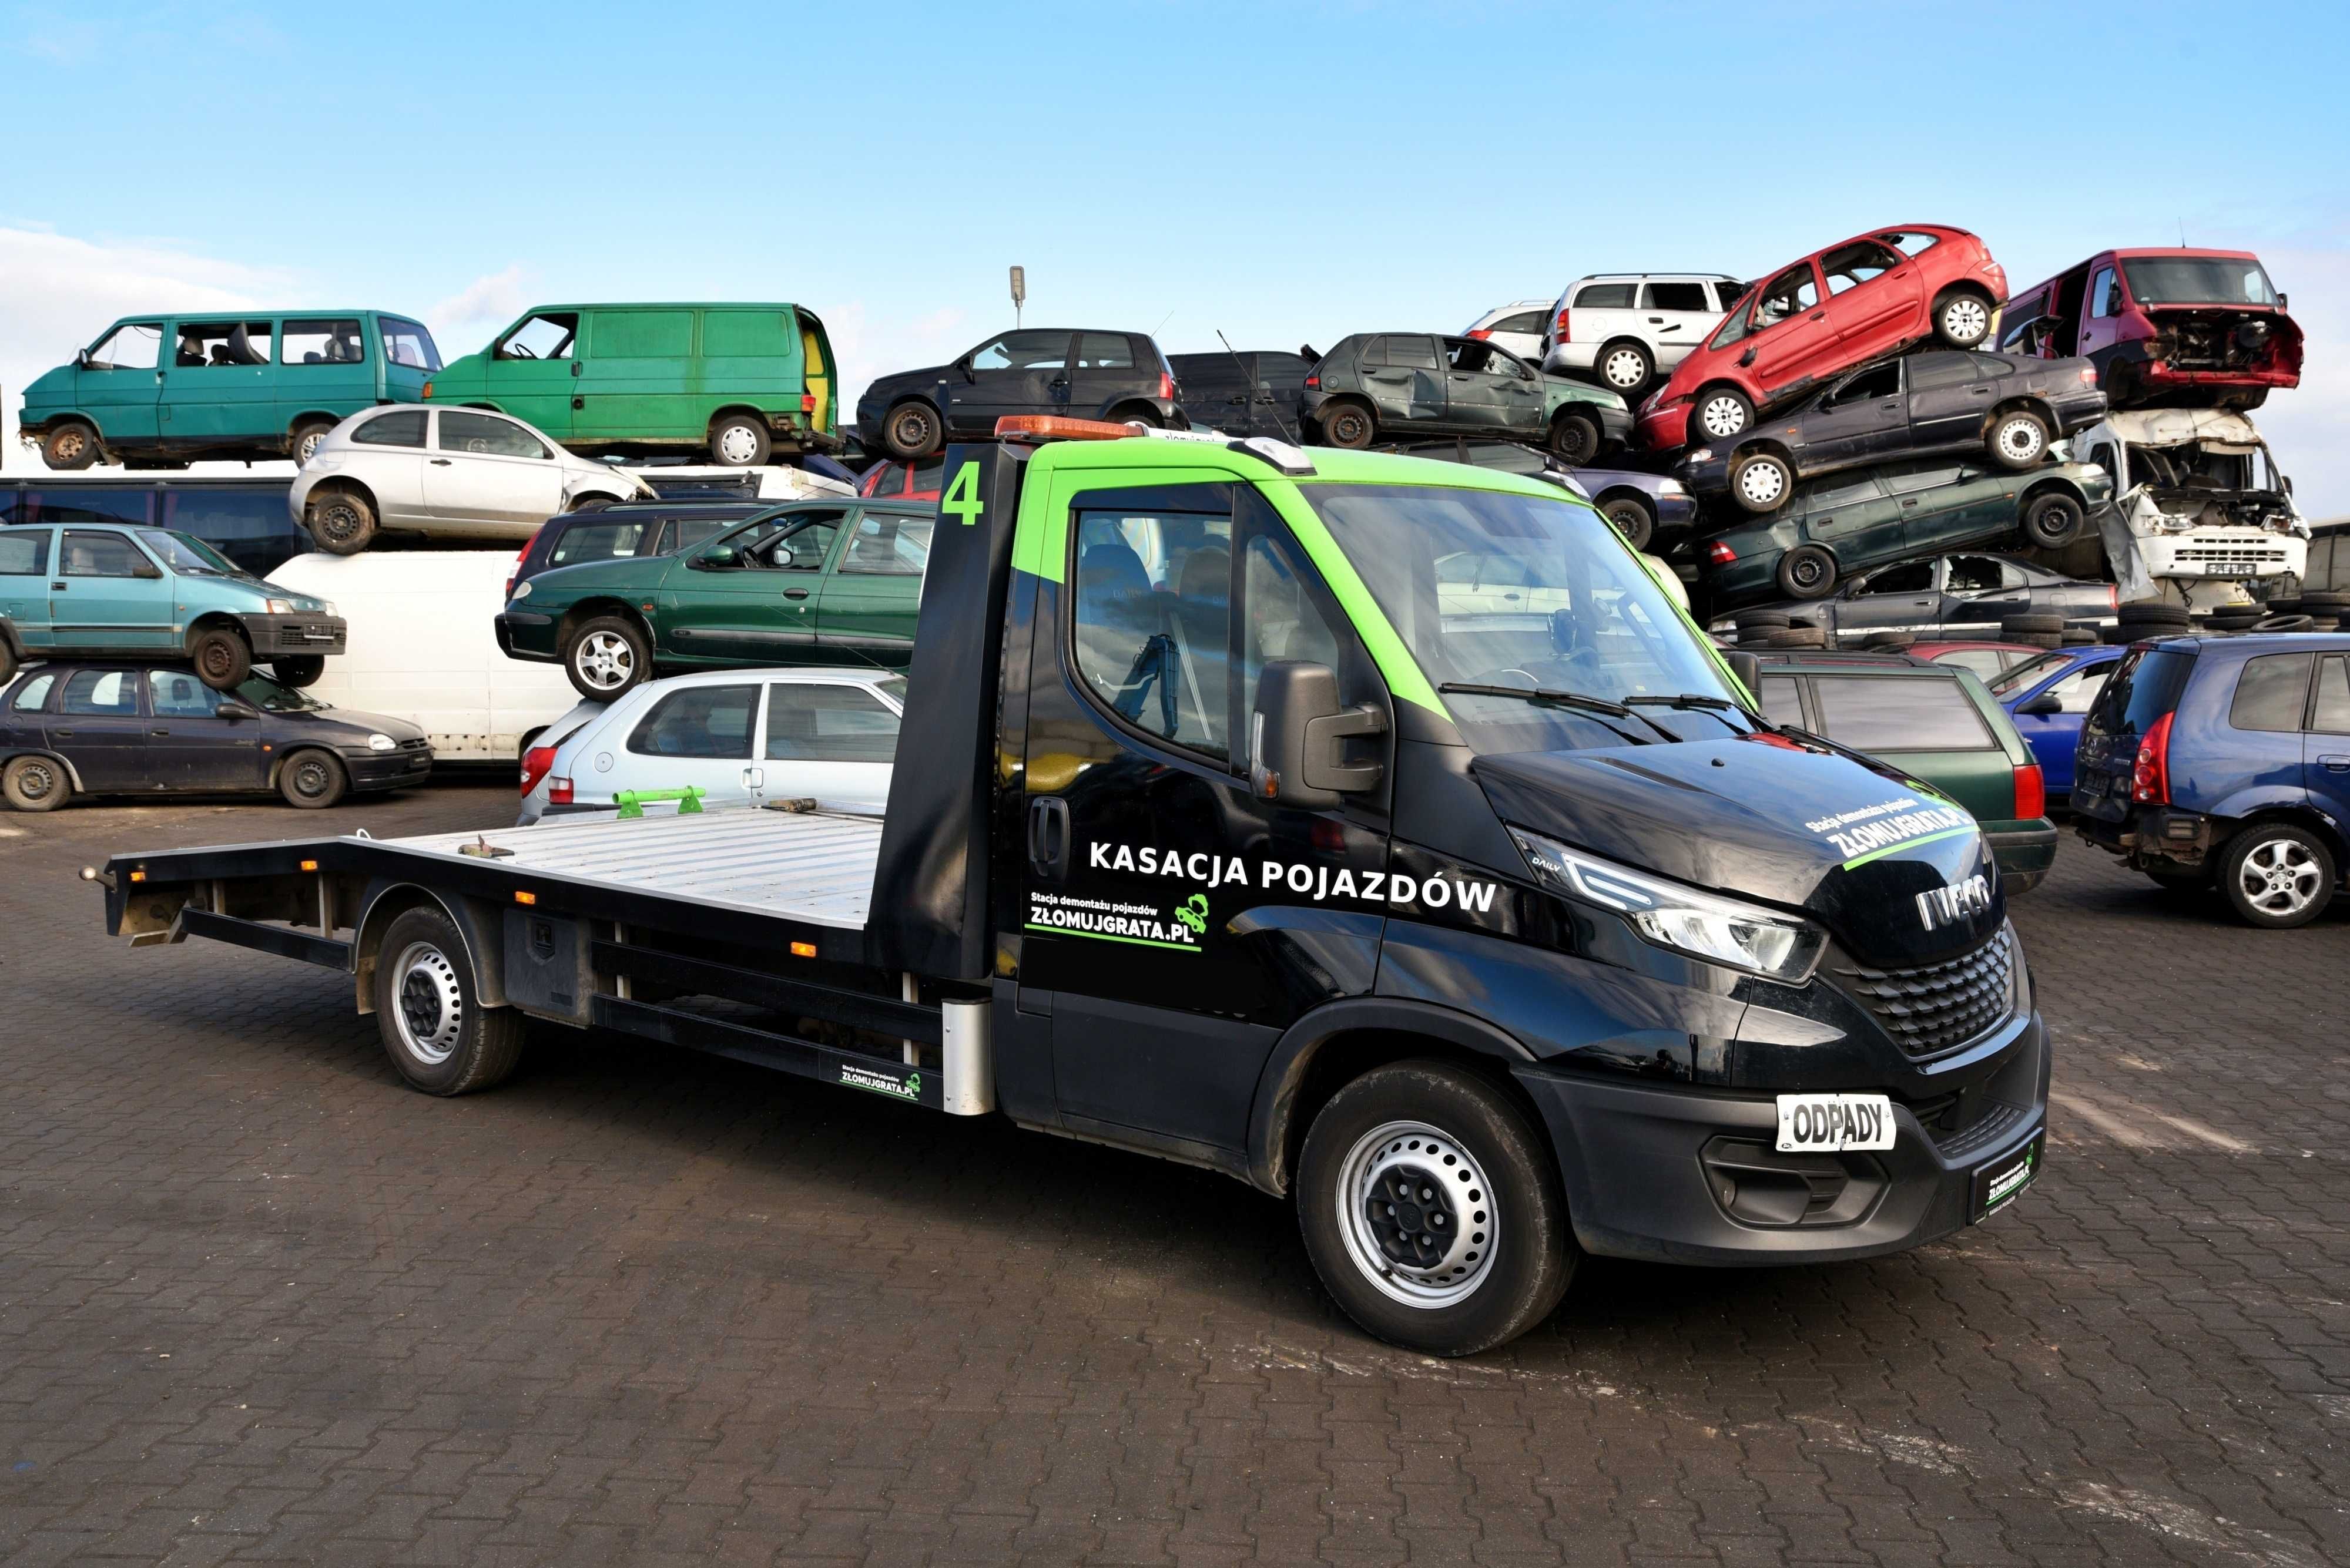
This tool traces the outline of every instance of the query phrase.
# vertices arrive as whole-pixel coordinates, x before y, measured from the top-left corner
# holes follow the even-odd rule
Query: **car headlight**
[[[1662,495],[1682,495],[1687,493],[1686,488],[1679,482],[1669,479],[1660,479],[1658,483],[1658,494]]]
[[[370,733],[367,742],[369,750],[373,752],[389,752],[396,750],[398,743],[390,736],[380,733]]]
[[[296,608],[292,600],[272,597],[265,601],[266,613],[280,616],[296,614]]]
[[[328,617],[338,617],[338,611],[336,605],[333,601],[322,601],[323,607],[322,613]]]
[[[1681,460],[1684,466],[1709,462],[1715,456],[1709,447],[1699,447],[1686,452]]]
[[[1510,830],[1538,882],[1569,899],[1620,914],[1648,941],[1696,958],[1790,984],[1801,984],[1809,978],[1825,942],[1821,929],[1797,918],[1658,878],[1575,850],[1545,836],[1514,827]]]
[[[532,590],[530,581],[525,580],[515,585],[510,595],[510,600],[518,601],[529,597]]]

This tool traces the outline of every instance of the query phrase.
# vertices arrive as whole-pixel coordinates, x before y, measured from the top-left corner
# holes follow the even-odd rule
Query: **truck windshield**
[[[1663,590],[1587,504],[1503,492],[1425,486],[1307,484],[1301,489],[1430,681],[1563,691],[1607,702],[1689,695],[1735,706],[1734,695]],[[1627,726],[1584,711],[1492,695],[1453,694],[1444,699],[1471,748],[1487,753],[1624,744]],[[1721,710],[1640,708],[1669,733],[1690,738],[1725,733]]]
[[[2261,263],[2251,259],[2190,255],[2180,257],[2138,257],[2123,260],[2120,264],[2133,298],[2140,305],[2207,304],[2274,306],[2275,296]]]

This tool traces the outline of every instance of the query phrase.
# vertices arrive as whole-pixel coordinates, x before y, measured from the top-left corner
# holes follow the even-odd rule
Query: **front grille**
[[[2005,928],[1971,953],[1938,964],[1911,969],[1884,970],[1855,966],[1834,971],[1908,1055],[1925,1056],[1950,1049],[1979,1037],[2008,1018],[2012,1004],[2013,942]]]
[[[280,648],[306,648],[339,640],[333,628],[325,624],[288,624],[279,627],[277,643]]]
[[[418,737],[400,742],[400,748],[402,752],[422,752],[429,746],[427,738]]]

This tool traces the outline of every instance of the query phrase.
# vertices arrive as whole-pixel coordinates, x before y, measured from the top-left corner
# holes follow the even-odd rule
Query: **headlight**
[[[371,733],[368,738],[368,748],[373,752],[390,752],[397,749],[397,742],[390,736],[380,733]]]
[[[1681,495],[1687,493],[1685,487],[1679,482],[1670,479],[1659,480],[1658,493],[1661,495]]]
[[[323,609],[322,613],[330,618],[338,616],[338,611],[334,601],[323,601]]]
[[[515,585],[510,595],[510,600],[518,601],[529,597],[532,590],[530,582],[525,580]]]
[[[266,613],[273,615],[290,615],[296,613],[294,603],[290,600],[279,598],[269,598],[265,601]]]
[[[1686,452],[1681,460],[1684,466],[1712,461],[1714,455],[1709,447],[1700,447]]]
[[[1825,944],[1824,932],[1800,919],[1666,881],[1572,849],[1550,838],[1513,827],[1510,830],[1537,880],[1569,899],[1621,914],[1651,942],[1697,958],[1793,985],[1807,980]]]

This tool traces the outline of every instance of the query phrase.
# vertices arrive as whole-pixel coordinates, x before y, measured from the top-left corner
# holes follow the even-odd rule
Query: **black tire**
[[[340,556],[354,556],[366,550],[375,538],[379,525],[375,510],[368,498],[355,491],[338,486],[322,493],[315,492],[306,501],[304,526],[319,550]]]
[[[274,677],[284,685],[299,690],[313,685],[323,676],[326,666],[326,657],[317,655],[279,657],[271,660]]]
[[[1334,447],[1350,450],[1362,450],[1371,445],[1377,435],[1377,419],[1368,408],[1361,404],[1349,400],[1327,406],[1322,410],[1319,421],[1324,442]]]
[[[2184,627],[2189,624],[2190,616],[2183,606],[2159,602],[2123,604],[2116,611],[2116,621],[2121,625],[2166,626]]]
[[[652,649],[645,629],[639,623],[622,616],[601,616],[588,620],[576,628],[563,649],[565,670],[576,691],[590,701],[611,701],[651,676]]]
[[[101,443],[94,428],[79,421],[68,421],[53,427],[43,438],[41,447],[43,461],[49,469],[58,471],[76,471],[88,468],[100,460]]]
[[[461,932],[439,909],[416,907],[394,918],[376,952],[373,992],[380,1038],[396,1070],[411,1087],[437,1096],[449,1096],[491,1088],[508,1078],[518,1066],[526,1033],[524,1017],[510,1007],[486,1008],[482,1004],[475,974]]]
[[[1654,357],[1646,346],[1636,339],[1625,339],[1604,344],[1594,360],[1594,374],[1599,384],[1625,398],[1627,401],[1635,404],[1655,377]]]
[[[2052,437],[2047,422],[2041,415],[2027,409],[2013,409],[1994,416],[1985,438],[1986,452],[1993,465],[2012,471],[2020,471],[2034,467],[2046,457]]]
[[[2350,592],[2328,589],[2306,590],[2288,604],[2283,600],[2272,600],[2270,607],[2274,611],[2282,611],[2287,608],[2313,612],[2350,608]]]
[[[1461,1357],[1503,1344],[1544,1320],[1564,1295],[1581,1256],[1545,1143],[1525,1116],[1495,1088],[1449,1063],[1409,1061],[1376,1069],[1343,1087],[1316,1115],[1302,1148],[1295,1191],[1301,1232],[1316,1272],[1342,1310],[1365,1331],[1389,1343],[1430,1355]],[[1426,1271],[1410,1266],[1424,1258],[1439,1266]]]
[[[2308,631],[2314,629],[2315,618],[2306,614],[2271,615],[2256,622],[2247,629],[2255,634],[2273,634]]]
[[[1684,445],[1695,446],[1737,439],[1752,428],[1756,415],[1752,402],[1734,387],[1716,386],[1702,389],[1692,402],[1687,420]]]
[[[2328,846],[2310,831],[2284,821],[2265,821],[2245,826],[2225,844],[2217,857],[2216,880],[2220,893],[2241,920],[2261,929],[2285,929],[2306,924],[2323,913],[2333,897],[2337,871]]]
[[[1772,610],[1752,610],[1738,613],[1734,618],[1734,624],[1742,632],[1750,628],[1785,628],[1794,625],[1793,617],[1789,612]]]
[[[1137,406],[1120,410],[1111,417],[1115,422],[1139,424],[1149,429],[1163,428],[1163,421],[1155,410],[1146,406]]]
[[[2060,641],[2064,647],[2095,645],[2098,639],[2095,632],[2090,628],[2085,628],[2067,627],[2061,635]]]
[[[1820,649],[1826,648],[1825,635],[1822,630],[1813,628],[1792,628],[1764,633],[1761,639],[1762,646],[1777,649]]]
[[[199,679],[208,687],[218,691],[232,691],[251,675],[252,651],[240,629],[216,625],[199,629],[189,641],[189,656]]]
[[[336,427],[332,421],[312,420],[297,423],[291,431],[288,440],[288,454],[298,466],[305,465],[315,452],[317,446]]]
[[[0,635],[0,684],[4,684],[12,679],[18,668],[18,661],[13,646],[5,635]]]
[[[771,436],[764,421],[754,415],[738,412],[721,415],[711,425],[706,441],[713,462],[725,466],[748,468],[765,464],[771,453]]]
[[[287,805],[302,809],[323,809],[336,805],[348,791],[349,777],[340,760],[329,752],[317,748],[302,748],[286,756],[280,763],[277,781],[279,793]]]
[[[2037,633],[2050,632],[2062,633],[2066,627],[2062,614],[2027,610],[2007,615],[2002,621],[2002,629],[2012,632]]]
[[[2264,613],[2295,613],[2301,611],[2307,595],[2299,596],[2276,596],[2268,600],[2262,608]]]
[[[1765,451],[1742,454],[1731,463],[1727,478],[1731,495],[1737,505],[1749,514],[1761,514],[1776,511],[1787,502],[1794,488],[1795,475],[1791,463],[1779,454]]]
[[[1655,529],[1655,516],[1645,501],[1632,496],[1618,496],[1605,502],[1600,507],[1601,514],[1632,549],[1638,551],[1645,549],[1653,536]]]
[[[73,793],[70,777],[63,763],[47,755],[20,755],[11,760],[0,773],[0,795],[13,810],[30,813],[47,812],[66,804]]]
[[[918,400],[903,402],[889,410],[883,420],[881,435],[884,447],[892,457],[904,461],[929,455],[943,443],[944,423],[936,407]]]
[[[1973,348],[1983,342],[1990,331],[1993,309],[1975,295],[1962,291],[1953,291],[1937,302],[1934,311],[1934,336],[1942,345],[1954,348]]]
[[[1561,410],[1552,420],[1547,439],[1548,451],[1565,466],[1571,469],[1587,465],[1598,456],[1603,438],[1598,423],[1588,414],[1574,409]]]
[[[1835,557],[1821,545],[1805,544],[1785,552],[1777,566],[1775,578],[1782,592],[1790,598],[1810,600],[1825,597],[1833,591],[1839,576]]]
[[[1913,647],[1918,640],[1914,632],[1880,631],[1868,634],[1860,644],[1864,649],[1886,649],[1899,650]]]

